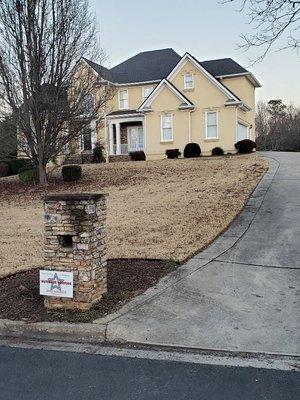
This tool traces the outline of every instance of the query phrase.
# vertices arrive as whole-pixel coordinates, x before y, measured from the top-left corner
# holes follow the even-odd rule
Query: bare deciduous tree
[[[0,97],[10,108],[19,129],[19,146],[32,160],[39,170],[39,180],[42,185],[47,183],[46,168],[47,163],[63,152],[66,145],[75,137],[94,119],[98,118],[111,95],[112,87],[106,82],[100,79],[82,60],[83,56],[99,61],[104,53],[99,49],[96,22],[90,11],[87,0],[0,0]],[[86,66],[83,70],[79,65]]]
[[[280,100],[271,100],[267,103],[259,102],[257,106],[256,119],[256,127],[258,148],[262,150],[296,151],[300,151],[300,109],[292,105],[287,106]]]
[[[252,62],[254,63],[264,58],[272,46],[285,34],[284,43],[281,48],[299,49],[300,45],[300,1],[286,0],[225,0],[221,3],[239,3],[239,12],[247,12],[249,19],[249,24],[254,27],[255,33],[251,35],[242,35],[243,42],[240,47],[247,50],[253,47],[258,47],[262,49],[261,54]]]

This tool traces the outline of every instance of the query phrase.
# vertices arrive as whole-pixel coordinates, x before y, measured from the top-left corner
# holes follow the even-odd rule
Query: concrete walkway
[[[106,339],[171,346],[181,346],[234,351],[277,353],[296,355],[300,355],[300,313],[299,279],[300,275],[300,153],[264,153],[270,164],[270,169],[254,192],[245,209],[224,234],[217,239],[213,244],[163,280],[156,286],[135,299],[113,315],[94,322],[106,325]]]

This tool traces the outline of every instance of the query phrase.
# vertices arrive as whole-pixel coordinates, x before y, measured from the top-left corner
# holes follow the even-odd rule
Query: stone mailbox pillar
[[[49,309],[76,309],[87,310],[102,297],[107,290],[106,225],[106,193],[87,193],[85,194],[55,194],[46,196],[44,200],[45,222],[44,235],[45,239],[44,256],[44,268],[48,270],[73,272],[74,287],[73,298],[45,297],[45,307]]]

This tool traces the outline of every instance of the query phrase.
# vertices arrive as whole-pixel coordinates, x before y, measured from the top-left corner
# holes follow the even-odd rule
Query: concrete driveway
[[[270,169],[254,192],[243,212],[231,225],[228,230],[209,247],[145,293],[132,301],[115,314],[94,322],[107,323],[107,339],[172,346],[184,346],[205,349],[219,349],[233,351],[246,351],[300,355],[300,292],[299,288],[300,266],[300,153],[263,153],[270,163]]]

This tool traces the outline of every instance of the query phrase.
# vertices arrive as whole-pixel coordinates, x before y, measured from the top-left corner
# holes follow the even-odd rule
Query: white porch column
[[[114,154],[114,142],[113,127],[113,123],[109,123],[109,154],[112,155]]]
[[[118,121],[116,124],[116,153],[117,155],[121,155],[121,139],[120,124]]]
[[[97,125],[96,120],[92,120],[90,124],[91,132],[91,144],[92,150],[93,150],[97,141]]]

